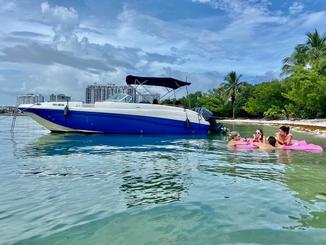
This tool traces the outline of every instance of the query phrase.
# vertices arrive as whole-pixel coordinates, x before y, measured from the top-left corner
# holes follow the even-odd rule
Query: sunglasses
[[[261,132],[260,131],[256,131],[255,133],[261,135]]]

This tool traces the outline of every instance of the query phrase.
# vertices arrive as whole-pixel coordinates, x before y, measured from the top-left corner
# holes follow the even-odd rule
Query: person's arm
[[[253,142],[257,142],[257,139],[255,134],[253,134]]]
[[[278,144],[283,145],[284,143],[284,141],[280,139],[278,132],[275,136],[275,138]]]
[[[286,145],[291,145],[291,141],[293,137],[292,134],[288,134],[286,137],[286,139],[284,143]]]
[[[235,142],[235,145],[248,145],[248,142],[246,141],[238,141],[240,142]]]

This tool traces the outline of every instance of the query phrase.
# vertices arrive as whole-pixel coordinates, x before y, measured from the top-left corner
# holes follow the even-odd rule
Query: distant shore
[[[223,120],[218,120],[219,122],[245,124],[255,124],[270,125],[274,126],[285,125],[290,126],[293,130],[307,132],[319,135],[325,135],[326,137],[326,119],[313,119],[291,120],[275,120],[253,119],[221,119]]]

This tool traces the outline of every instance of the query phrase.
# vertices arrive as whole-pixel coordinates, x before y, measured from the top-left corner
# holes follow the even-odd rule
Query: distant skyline
[[[134,0],[121,1],[117,0],[107,1],[84,0],[66,1],[60,0],[54,1],[22,0],[10,1],[0,0],[0,23],[1,27],[0,46],[0,105],[15,105],[17,95],[28,93],[40,93],[47,96],[54,92],[66,94],[77,100],[84,100],[86,86],[99,81],[124,85],[126,75],[131,74],[150,76],[170,76],[182,80],[186,79],[192,83],[189,91],[193,92],[199,90],[206,91],[219,85],[227,73],[233,70],[243,75],[242,80],[254,83],[278,78],[282,64],[282,59],[291,54],[297,44],[306,42],[306,32],[312,32],[316,29],[321,33],[326,33],[326,0],[279,1],[257,0]]]

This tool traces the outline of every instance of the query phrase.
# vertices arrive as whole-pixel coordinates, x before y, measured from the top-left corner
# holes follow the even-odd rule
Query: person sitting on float
[[[266,139],[263,133],[262,129],[257,129],[255,132],[254,136],[253,134],[253,142],[256,142],[263,143],[267,140]]]

